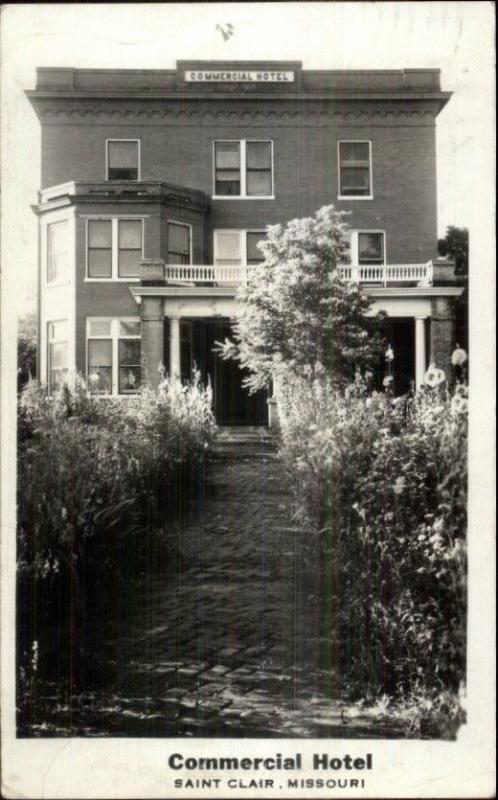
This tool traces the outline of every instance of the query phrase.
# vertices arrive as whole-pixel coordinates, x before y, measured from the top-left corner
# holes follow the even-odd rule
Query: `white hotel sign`
[[[220,71],[212,70],[189,70],[185,72],[185,82],[245,82],[268,83],[275,83],[294,82],[294,71],[283,71],[261,70],[254,71],[238,70],[224,70]]]

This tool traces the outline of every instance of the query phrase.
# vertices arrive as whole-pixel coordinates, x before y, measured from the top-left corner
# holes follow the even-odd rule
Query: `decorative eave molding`
[[[40,117],[44,122],[57,121],[80,121],[86,118],[94,120],[100,118],[125,120],[130,119],[206,122],[232,121],[251,122],[259,120],[292,123],[300,120],[314,124],[336,120],[346,121],[393,121],[407,119],[414,121],[435,121],[435,110],[427,107],[404,109],[368,109],[363,108],[353,109],[304,109],[294,110],[273,108],[249,110],[202,110],[191,108],[174,109],[120,108],[83,108],[75,106],[68,108],[45,108],[40,111]]]

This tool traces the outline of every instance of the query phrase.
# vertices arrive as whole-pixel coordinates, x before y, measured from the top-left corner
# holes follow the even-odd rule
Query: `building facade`
[[[454,341],[454,300],[461,293],[450,262],[437,259],[436,117],[451,95],[441,90],[439,70],[359,71],[304,71],[300,62],[184,62],[174,70],[38,69],[36,89],[26,92],[41,122],[41,187],[36,211],[39,221],[39,378],[52,389],[80,372],[98,394],[129,395],[145,380],[156,386],[162,370],[188,378],[194,363],[212,383],[216,416],[220,424],[265,424],[268,418],[265,393],[250,398],[242,387],[239,366],[221,360],[213,351],[214,343],[230,335],[230,321],[237,313],[236,291],[253,264],[263,259],[256,245],[265,236],[265,226],[312,214],[325,204],[350,212],[351,263],[341,268],[345,279],[360,281],[372,300],[372,312],[387,311],[397,392],[405,391],[413,380],[418,387],[430,360],[447,370]]]

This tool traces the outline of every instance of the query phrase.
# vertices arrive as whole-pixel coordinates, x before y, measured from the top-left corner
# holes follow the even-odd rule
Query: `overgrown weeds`
[[[323,376],[281,385],[282,455],[293,480],[296,519],[309,530],[309,557],[320,573],[324,634],[332,637],[335,665],[342,681],[341,690],[352,698],[377,698],[385,694],[415,710],[415,696],[424,697],[431,706],[429,717],[445,716],[448,697],[455,695],[465,678],[467,445],[466,387],[459,386],[452,397],[441,385],[394,404],[389,396],[378,394],[367,396],[366,386],[360,378],[344,392],[337,391]]]
[[[75,684],[87,677],[92,654],[107,637],[104,621],[119,616],[119,604],[132,602],[140,568],[149,571],[174,567],[176,555],[170,526],[186,511],[190,497],[202,474],[204,457],[215,430],[209,386],[206,390],[195,373],[190,384],[182,385],[178,380],[164,380],[158,392],[146,388],[134,397],[119,400],[93,397],[80,379],[72,391],[66,385],[51,398],[44,388],[31,383],[21,395],[18,416],[18,588],[19,616],[18,659],[25,686],[32,686],[37,674],[70,675]]]

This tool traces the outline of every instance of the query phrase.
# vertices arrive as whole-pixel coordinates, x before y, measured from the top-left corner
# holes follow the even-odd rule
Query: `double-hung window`
[[[140,174],[140,145],[139,140],[131,140],[123,139],[121,140],[113,139],[106,142],[107,180],[139,180]]]
[[[238,141],[214,141],[214,197],[265,198],[271,198],[273,194],[273,149],[271,140],[242,140]]]
[[[231,230],[216,230],[214,233],[214,264],[220,266],[225,265],[256,264],[264,261],[264,257],[256,245],[267,238],[265,231]]]
[[[351,238],[351,259],[353,264],[361,266],[380,266],[385,264],[385,235],[384,231],[370,230],[359,231],[352,231]]]
[[[140,321],[135,319],[88,318],[87,323],[87,379],[90,390],[93,394],[114,395],[126,395],[136,393],[140,385],[141,377],[140,352]]]
[[[47,283],[58,283],[66,281],[68,277],[68,225],[67,221],[64,220],[48,224],[47,229]]]
[[[191,264],[191,226],[187,224],[172,222],[168,222],[168,235],[167,252],[169,264]]]
[[[134,280],[138,278],[140,273],[139,264],[143,257],[143,219],[128,219],[115,218],[111,219],[87,219],[87,280]]]
[[[369,200],[372,196],[371,142],[367,141],[339,141],[338,146],[339,174],[339,197],[347,199],[364,198]]]
[[[47,323],[48,363],[48,384],[49,394],[61,387],[67,378],[68,370],[68,320],[60,320],[58,321],[52,321]]]
[[[384,232],[364,232],[358,231],[358,265],[383,265],[385,262]]]

